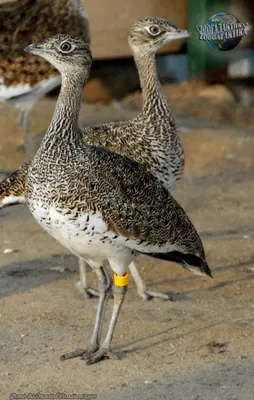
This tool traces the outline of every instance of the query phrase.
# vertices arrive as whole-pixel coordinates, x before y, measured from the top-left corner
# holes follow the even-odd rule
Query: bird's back
[[[83,8],[80,4],[79,0],[18,0],[0,5],[0,76],[2,79],[2,85],[9,86],[15,86],[21,84],[28,84],[32,86],[46,79],[50,76],[60,74],[46,60],[33,55],[24,53],[24,48],[32,43],[38,43],[53,35],[60,33],[64,33],[82,37],[84,41],[90,43],[90,35],[88,21],[87,17]]]

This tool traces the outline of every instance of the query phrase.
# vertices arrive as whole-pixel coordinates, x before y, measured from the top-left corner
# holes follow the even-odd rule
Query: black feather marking
[[[173,252],[165,253],[148,253],[142,252],[142,254],[145,254],[149,256],[163,260],[175,262],[188,269],[188,264],[190,267],[194,267],[200,270],[201,273],[210,277],[213,278],[211,271],[207,263],[201,258],[200,257],[193,254],[188,254],[190,253],[185,254],[177,251],[171,251]]]

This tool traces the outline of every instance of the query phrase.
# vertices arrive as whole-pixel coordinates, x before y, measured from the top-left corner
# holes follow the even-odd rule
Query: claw
[[[99,291],[88,286],[89,287],[85,287],[83,286],[81,281],[80,280],[76,282],[75,285],[83,294],[84,292],[85,297],[88,299],[94,298],[98,298],[99,296]]]
[[[65,354],[60,357],[60,360],[63,361],[67,359],[69,359],[77,357],[84,356],[82,355],[86,352],[85,351],[84,349],[77,349],[73,351]]]
[[[98,298],[99,296],[99,291],[95,289],[88,287],[89,288],[85,288],[84,291],[85,297],[89,299],[94,298]]]
[[[99,296],[99,291],[90,287],[84,289],[85,297],[89,299],[94,298],[98,298]],[[113,291],[111,291],[110,296],[110,298],[114,298]]]
[[[81,291],[82,291],[87,299],[98,298],[99,296],[99,291],[96,289],[91,288],[90,286],[85,288],[83,287],[82,286],[81,281],[77,281],[75,284],[76,287]],[[110,295],[110,298],[114,298],[113,291],[112,291]]]
[[[174,294],[172,293],[165,293],[155,292],[147,290],[143,291],[145,292],[139,293],[141,297],[148,301],[154,298],[159,298],[165,300],[175,301]]]
[[[100,349],[86,358],[87,360],[86,364],[89,365],[95,364],[96,363],[105,359],[110,359],[119,360],[119,358],[116,354],[112,353],[112,351],[108,349],[102,348],[100,348]]]
[[[80,359],[86,359],[82,357],[85,357],[86,355],[90,355],[96,352],[99,348],[98,346],[89,345],[86,349],[77,349],[71,352],[65,354],[60,357],[61,362],[62,361],[73,358],[80,357],[82,358]]]

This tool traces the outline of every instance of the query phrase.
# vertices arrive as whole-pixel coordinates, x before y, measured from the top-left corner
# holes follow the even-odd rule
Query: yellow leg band
[[[116,286],[123,287],[128,285],[128,272],[127,272],[123,275],[125,276],[118,276],[115,272],[114,275],[114,283]]]

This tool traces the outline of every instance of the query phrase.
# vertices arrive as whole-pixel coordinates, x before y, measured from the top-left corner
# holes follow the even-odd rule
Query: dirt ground
[[[232,126],[186,115],[177,119],[186,154],[186,174],[173,194],[191,217],[202,237],[214,280],[193,276],[177,265],[144,257],[138,258],[138,267],[146,283],[154,290],[173,293],[174,301],[154,300],[147,302],[139,298],[132,279],[114,336],[113,348],[120,360],[107,360],[89,367],[80,358],[62,362],[58,359],[62,354],[75,348],[82,347],[89,341],[95,317],[97,300],[86,300],[75,286],[78,275],[77,260],[44,232],[34,220],[25,205],[18,205],[0,210],[0,385],[1,399],[8,399],[10,394],[63,393],[71,399],[71,394],[96,394],[98,399],[113,400],[141,399],[200,400],[254,400],[254,205],[253,201],[254,185],[254,137],[251,129]],[[16,111],[0,103],[0,170],[2,177],[25,159],[21,136],[15,125]],[[131,118],[136,112],[127,105],[123,108],[118,105],[98,106],[83,104],[82,120],[88,124],[105,120]],[[43,99],[37,106],[30,124],[38,144],[49,122],[55,101]],[[106,330],[112,307],[112,299],[106,317]],[[94,287],[97,280],[91,270],[89,276]],[[16,251],[4,254],[8,247]]]

